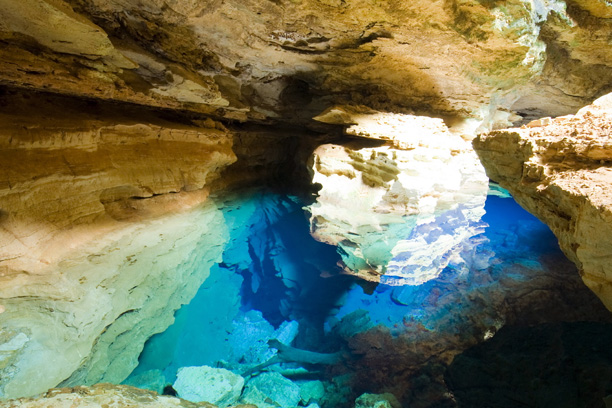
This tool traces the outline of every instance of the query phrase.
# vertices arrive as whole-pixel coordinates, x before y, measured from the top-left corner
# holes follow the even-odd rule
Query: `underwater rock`
[[[286,351],[301,329],[296,320],[283,320],[275,328],[256,306],[263,305],[266,312],[276,307],[271,319],[278,319],[278,304],[288,305],[289,316],[306,312],[320,320],[322,305],[333,304],[336,292],[346,287],[322,286],[330,281],[319,277],[315,266],[325,261],[325,252],[318,249],[324,246],[333,257],[329,264],[335,266],[337,259],[334,249],[312,239],[308,232],[308,221],[299,200],[274,193],[249,190],[228,196],[219,196],[214,199],[223,213],[226,225],[231,228],[229,241],[223,252],[223,261],[211,269],[210,274],[192,301],[177,311],[175,323],[166,331],[151,338],[147,343],[139,359],[139,365],[131,376],[137,376],[144,371],[155,369],[161,370],[168,381],[173,382],[179,367],[205,365],[224,368],[247,377],[268,367],[295,376],[308,375],[276,355],[277,351],[272,345],[277,341]],[[310,353],[298,350],[299,360],[307,364],[316,363],[322,357],[327,364],[338,362],[337,356],[329,353]],[[285,286],[277,285],[279,272],[295,274],[296,283],[289,292]],[[282,351],[283,355],[293,361],[296,353]],[[310,330],[309,323],[304,319],[306,330]]]
[[[357,398],[355,402],[355,408],[401,408],[401,405],[393,394],[388,393],[380,394],[370,394],[366,393]]]
[[[547,227],[517,205],[512,199],[489,196],[487,206],[487,213],[482,219],[490,225],[481,237],[473,237],[474,245],[456,261],[452,261],[438,277],[418,286],[397,287],[381,284],[368,294],[362,286],[354,285],[339,302],[339,309],[330,314],[326,322],[326,331],[346,341],[347,357],[345,363],[353,374],[347,388],[357,394],[381,390],[393,393],[404,406],[454,406],[444,380],[444,372],[455,356],[474,345],[490,339],[504,325],[534,325],[549,322],[584,321],[612,322],[612,317],[593,293],[584,286],[574,266],[559,249],[554,236]],[[481,264],[480,256],[489,260]]]
[[[216,406],[208,403],[195,403],[173,397],[159,395],[156,393],[128,386],[103,383],[94,385],[89,387],[81,386],[70,388],[52,389],[35,398],[22,398],[0,402],[0,408],[85,408],[118,407],[161,408],[216,408]]]
[[[139,388],[144,389],[150,390],[156,392],[160,395],[164,393],[164,390],[168,383],[166,379],[161,370],[154,369],[143,372],[135,376],[130,376],[123,384]]]
[[[548,225],[558,238],[561,249],[578,267],[585,284],[599,296],[608,308],[612,310],[612,265],[609,260],[612,249],[612,198],[610,186],[612,182],[612,95],[608,94],[581,110],[576,115],[556,118],[527,127],[500,130],[481,135],[474,141],[474,145],[490,177],[512,193],[517,202]]]
[[[248,191],[240,195],[216,198],[217,204],[223,213],[226,225],[231,228],[229,241],[223,250],[223,262],[211,268],[210,275],[201,286],[193,300],[177,311],[175,323],[163,333],[158,334],[149,340],[139,359],[139,365],[132,375],[153,369],[161,369],[169,382],[173,382],[179,367],[205,365],[223,368],[246,375],[257,371],[276,355],[276,350],[270,346],[269,341],[274,340],[290,345],[299,332],[299,323],[294,320],[283,320],[276,329],[255,306],[264,301],[265,311],[275,307],[278,314],[278,298],[285,299],[287,288],[280,286],[268,287],[269,280],[278,281],[277,273],[288,269],[317,277],[311,270],[313,266],[305,264],[306,256],[294,260],[287,252],[287,244],[282,244],[282,234],[278,233],[279,225],[292,234],[296,232],[316,246],[325,246],[311,239],[308,233],[308,224],[300,204],[281,197],[277,194]],[[278,268],[268,262],[271,257],[283,260],[287,264]],[[302,251],[309,246],[306,242],[294,248]],[[315,258],[322,252],[312,250],[310,257]],[[249,293],[256,284],[260,292],[255,294]],[[261,283],[253,284],[255,279],[260,279]],[[296,213],[294,217],[287,217],[292,212]]]
[[[300,387],[280,374],[275,372],[264,372],[249,380],[246,386],[244,401],[258,406],[267,404],[272,406],[287,407],[296,407],[300,401]]]
[[[458,253],[459,243],[483,231],[480,222],[488,188],[488,180],[470,144],[459,135],[451,133],[440,119],[395,115],[398,124],[393,123],[393,116],[374,127],[365,114],[353,120],[359,124],[348,128],[363,137],[388,138],[391,145],[369,148],[367,143],[355,141],[344,145],[322,145],[315,150],[311,159],[312,183],[321,185],[316,202],[308,207],[311,214],[311,232],[315,239],[338,247],[346,273],[356,275],[368,280],[379,281],[393,285],[417,285],[436,277],[447,264],[453,253]],[[403,129],[404,122],[410,122],[411,126]]]
[[[325,389],[324,384],[320,381],[316,380],[314,381],[308,381],[300,384],[300,394],[301,402],[305,405],[307,405],[314,401],[315,402],[320,401],[323,397],[325,393]]]
[[[173,387],[177,392],[179,397],[194,402],[207,402],[218,405],[222,408],[232,405],[240,398],[244,384],[244,378],[229,371],[221,368],[216,368],[205,366],[198,367],[184,367],[179,369]]]

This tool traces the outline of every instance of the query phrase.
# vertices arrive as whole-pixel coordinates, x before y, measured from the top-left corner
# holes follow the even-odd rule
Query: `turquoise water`
[[[295,197],[260,190],[239,196],[216,198],[231,232],[231,239],[224,252],[223,261],[215,266],[193,300],[176,312],[174,324],[163,333],[153,336],[147,343],[136,368],[126,383],[170,394],[180,367],[205,366],[225,368],[252,381],[263,371],[280,373],[297,387],[319,390],[310,397],[301,399],[300,405],[316,404],[323,407],[353,406],[356,397],[363,393],[392,393],[403,405],[429,397],[433,404],[450,400],[441,374],[454,355],[491,337],[506,324],[535,324],[551,319],[582,320],[581,316],[593,312],[583,303],[597,302],[580,284],[576,269],[563,256],[553,235],[547,227],[522,209],[510,198],[488,196],[479,234],[468,237],[438,277],[416,286],[395,286],[365,282],[341,273],[336,248],[316,241],[309,235],[309,224],[303,201]],[[275,361],[276,342],[319,353],[310,361]],[[334,364],[317,362],[320,356],[338,356]],[[575,294],[562,294],[568,283],[576,286]],[[430,397],[415,392],[420,386],[438,397]],[[441,217],[440,229],[452,230],[452,225]],[[264,407],[277,397],[261,398]],[[448,221],[457,218],[449,212]]]

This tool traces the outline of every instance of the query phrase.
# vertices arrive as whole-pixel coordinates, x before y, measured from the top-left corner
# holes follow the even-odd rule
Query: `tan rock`
[[[561,249],[579,268],[584,281],[602,300],[608,309],[612,310],[612,269],[608,260],[612,251],[612,195],[610,191],[612,172],[610,165],[612,158],[612,109],[609,95],[580,110],[577,115],[553,119],[551,123],[539,127],[501,130],[482,135],[474,140],[474,145],[490,177],[507,189],[522,206],[548,224],[559,240]]]
[[[53,389],[36,398],[24,398],[0,402],[0,408],[44,408],[48,407],[59,408],[86,408],[117,407],[186,408],[213,408],[217,406],[205,402],[195,403],[168,396],[161,396],[156,393],[124,385],[104,384],[98,384],[91,387],[83,387]]]
[[[607,20],[609,6],[600,1],[560,2],[527,3],[517,0],[496,4],[472,0],[443,2],[415,1],[390,6],[388,2],[342,2],[313,0],[282,3],[234,0],[208,4],[187,0],[162,1],[158,0],[26,0],[22,2],[3,1],[0,30],[0,82],[10,86],[49,91],[83,97],[126,101],[145,105],[200,112],[230,119],[262,121],[268,119],[304,124],[325,107],[348,103],[365,105],[379,110],[424,112],[474,118],[485,127],[509,124],[501,112],[511,109],[527,114],[534,110],[550,111],[554,115],[571,113],[599,93],[612,79],[607,39],[611,30]]]
[[[81,113],[69,103],[55,110],[40,102],[29,102],[31,107],[14,98],[13,105],[0,115],[0,215],[0,303],[5,310],[0,315],[0,396],[6,398],[35,395],[59,384],[91,384],[101,381],[120,382],[130,373],[146,340],[172,323],[174,311],[193,296],[222,252],[226,231],[223,218],[215,205],[207,201],[210,183],[218,179],[222,170],[234,161],[231,134],[221,126],[202,128],[160,120],[129,108],[119,113],[116,108],[100,106],[96,115]]]

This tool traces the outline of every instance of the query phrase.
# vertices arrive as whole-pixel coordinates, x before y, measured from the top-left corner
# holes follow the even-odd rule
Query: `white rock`
[[[248,389],[253,387],[257,389],[259,394],[265,397],[262,402],[270,403],[282,407],[296,407],[300,401],[300,387],[280,374],[275,372],[266,372],[250,380],[247,386]],[[249,401],[249,403],[254,403],[259,406],[256,401]]]
[[[179,369],[176,380],[173,387],[181,398],[194,402],[208,402],[222,407],[226,407],[236,402],[240,397],[244,384],[244,378],[229,371],[224,369],[205,366],[199,367],[184,367]]]
[[[373,281],[380,281],[392,285],[419,284],[436,277],[447,264],[452,254],[459,252],[461,241],[481,232],[479,223],[483,213],[488,187],[488,179],[471,145],[459,135],[451,133],[441,120],[417,116],[367,113],[354,116],[352,121],[359,124],[348,128],[351,134],[389,141],[386,145],[378,147],[364,147],[357,142],[344,146],[330,144],[319,146],[312,155],[312,182],[321,185],[317,202],[310,206],[312,235],[319,241],[338,246],[345,271]]]

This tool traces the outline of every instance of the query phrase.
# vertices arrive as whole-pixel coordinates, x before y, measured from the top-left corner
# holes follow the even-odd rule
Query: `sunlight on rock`
[[[145,342],[151,335],[163,331],[172,323],[174,310],[191,299],[208,275],[209,268],[219,259],[227,232],[223,220],[214,206],[208,205],[196,210],[127,226],[93,245],[79,248],[56,265],[49,265],[49,272],[40,275],[18,276],[21,285],[5,285],[0,292],[7,310],[0,315],[0,323],[2,390],[1,395],[5,397],[34,395],[62,383],[66,385],[103,382],[119,382],[126,378],[137,364],[137,358]],[[206,251],[196,251],[199,245]],[[48,362],[41,367],[40,361]]]
[[[481,232],[480,219],[484,213],[484,203],[488,189],[488,180],[470,144],[459,135],[451,133],[440,119],[385,113],[379,112],[340,118],[349,123],[359,123],[348,128],[347,133],[375,139],[386,140],[389,144],[370,148],[366,142],[356,140],[343,145],[322,145],[315,150],[311,159],[312,183],[321,185],[316,203],[310,206],[312,234],[316,239],[338,247],[346,272],[369,280],[385,282],[392,285],[409,284],[417,285],[437,276],[466,239]]]

